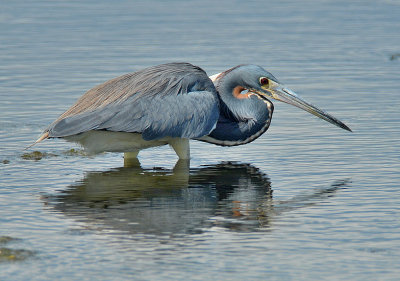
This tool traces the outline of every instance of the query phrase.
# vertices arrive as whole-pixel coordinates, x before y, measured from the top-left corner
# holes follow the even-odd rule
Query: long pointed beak
[[[349,127],[339,120],[331,115],[325,112],[311,104],[308,103],[302,99],[293,91],[278,84],[277,86],[272,89],[268,91],[272,98],[293,105],[306,111],[341,128],[351,132],[353,131]]]

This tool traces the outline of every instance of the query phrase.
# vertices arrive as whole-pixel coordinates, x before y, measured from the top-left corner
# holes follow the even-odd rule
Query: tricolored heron
[[[95,87],[84,94],[78,101],[47,128],[36,143],[48,138],[61,138],[81,144],[88,153],[113,152],[124,152],[126,158],[135,158],[141,149],[170,144],[180,159],[190,159],[189,138],[223,146],[234,146],[249,143],[256,139],[269,128],[274,108],[270,98],[294,105],[346,130],[351,131],[346,125],[334,117],[303,100],[292,91],[280,84],[274,76],[258,65],[240,65],[218,74],[208,77],[205,71],[198,67],[188,63],[169,63],[151,67],[115,78]]]

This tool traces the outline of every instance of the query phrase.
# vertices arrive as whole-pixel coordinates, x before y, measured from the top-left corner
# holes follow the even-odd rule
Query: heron
[[[267,131],[270,125],[274,108],[270,98],[296,106],[347,131],[352,130],[338,119],[302,99],[294,92],[284,86],[270,73],[260,66],[249,64],[239,65],[209,77],[203,69],[190,63],[176,62],[152,66],[136,72],[126,74],[108,81],[89,90],[53,122],[48,127],[34,144],[38,143],[45,139],[60,138],[80,144],[88,154],[94,154],[105,152],[123,152],[125,159],[136,159],[140,150],[169,144],[180,159],[190,159],[189,139],[196,140],[222,146],[236,146],[250,143]]]

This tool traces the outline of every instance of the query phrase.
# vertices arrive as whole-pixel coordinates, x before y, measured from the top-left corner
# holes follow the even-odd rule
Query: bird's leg
[[[127,167],[140,167],[140,163],[137,157],[139,152],[139,150],[135,151],[129,152],[125,152],[124,155],[124,166]]]
[[[190,159],[190,152],[189,139],[177,138],[175,138],[169,141],[170,146],[174,149],[180,160],[181,159]]]
[[[188,159],[179,159],[176,163],[173,169],[173,175],[174,181],[178,182],[183,186],[188,186],[189,181],[190,167],[190,160]]]
[[[190,164],[190,160],[188,159],[179,159],[176,163],[173,169],[173,173],[176,174],[182,174],[187,175],[189,174]]]

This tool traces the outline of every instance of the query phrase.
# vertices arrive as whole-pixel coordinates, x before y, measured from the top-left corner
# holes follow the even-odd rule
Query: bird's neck
[[[240,77],[236,77],[233,73],[230,73],[225,76],[215,81],[214,84],[218,92],[221,103],[221,114],[225,117],[233,121],[242,122],[240,121],[245,121],[254,117],[252,112],[247,109],[252,101],[248,99],[248,95],[241,93],[246,89],[237,82]]]
[[[254,93],[239,93],[246,88],[238,85],[237,78],[232,75],[221,79],[214,82],[220,98],[220,116],[215,129],[207,136],[201,138],[200,140],[211,143],[224,146],[234,146],[249,143],[257,138],[268,129],[272,116],[273,110],[273,106],[271,102],[261,97]]]

